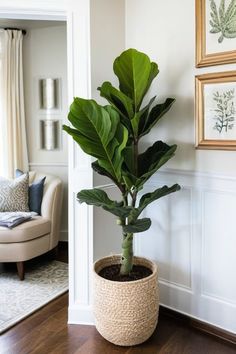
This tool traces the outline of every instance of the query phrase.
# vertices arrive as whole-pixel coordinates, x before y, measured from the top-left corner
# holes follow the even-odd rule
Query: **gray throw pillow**
[[[9,180],[5,178],[0,178],[0,212],[15,211],[29,211],[28,202],[29,175],[28,173],[27,173],[13,180]]]

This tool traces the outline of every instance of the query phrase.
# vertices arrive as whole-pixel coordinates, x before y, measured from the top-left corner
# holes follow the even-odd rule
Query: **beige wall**
[[[149,143],[157,138],[165,140],[170,143],[178,143],[178,148],[176,157],[168,163],[167,167],[179,169],[205,172],[236,176],[236,152],[228,151],[219,151],[195,150],[194,145],[195,140],[194,125],[194,75],[209,72],[213,72],[229,70],[236,70],[236,64],[232,65],[222,66],[200,69],[195,69],[195,0],[189,0],[176,1],[170,0],[146,0],[145,2],[141,0],[126,0],[126,48],[134,47],[148,54],[152,60],[159,64],[160,73],[155,81],[149,95],[153,96],[157,94],[157,98],[161,100],[168,96],[176,98],[176,102],[171,110],[146,139]]]
[[[67,168],[67,136],[61,130],[60,137],[61,135],[60,148],[52,151],[47,151],[40,148],[40,120],[47,118],[59,120],[61,126],[66,120],[68,107],[67,100],[67,55],[66,24],[47,27],[42,27],[42,21],[40,21],[40,29],[34,24],[31,28],[27,28],[27,33],[24,39],[24,68],[25,100],[27,131],[27,141],[28,145],[30,169],[41,172],[50,173],[58,176],[64,181],[64,190],[63,213],[61,229],[61,239],[67,240],[68,221],[67,214],[67,177],[68,173]],[[39,109],[39,99],[38,80],[45,77],[60,78],[60,109],[52,111],[49,116],[45,111]]]
[[[106,0],[91,0],[91,60],[92,95],[93,98],[99,98],[99,93],[96,88],[101,85],[104,81],[116,82],[112,67],[114,59],[125,49],[125,0],[112,0],[114,1]]]
[[[168,0],[164,1],[160,0],[128,0],[126,3],[126,48],[133,47],[146,53],[155,61],[159,64],[160,73],[153,86],[150,92],[150,96],[157,95],[160,100],[168,96],[176,98],[176,102],[171,111],[156,127],[147,139],[150,142],[157,138],[169,141],[171,143],[178,143],[178,148],[176,157],[168,163],[168,167],[180,169],[231,175],[236,176],[236,152],[232,151],[213,151],[195,150],[194,145],[195,140],[194,131],[194,75],[209,72],[232,70],[236,70],[236,65],[221,66],[201,69],[195,69],[195,0],[189,0],[176,1]]]
[[[91,7],[91,68],[92,90],[92,97],[104,104],[108,103],[100,97],[97,88],[105,81],[109,81],[117,84],[112,68],[114,59],[125,49],[125,0],[99,0],[91,0]],[[116,225],[116,219],[100,208],[94,208],[94,259],[111,253],[120,252],[121,234],[121,228]],[[109,179],[102,178],[98,175],[94,173],[94,185],[97,186],[103,184],[110,183]],[[120,197],[112,189],[112,198]]]

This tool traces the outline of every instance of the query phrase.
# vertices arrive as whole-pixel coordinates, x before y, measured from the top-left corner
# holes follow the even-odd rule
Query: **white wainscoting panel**
[[[119,254],[121,253],[122,235],[122,231],[121,226],[117,225],[117,217],[107,212],[101,208],[94,208],[94,261],[100,258],[104,257],[108,255]],[[105,185],[104,187],[101,185],[96,185],[96,187],[104,189],[105,191],[112,200],[120,200],[120,191],[113,185]]]
[[[236,285],[235,276],[231,278],[236,267],[236,258],[235,254],[236,236],[235,222],[236,212],[236,193],[232,193],[220,191],[205,191],[203,197],[203,204],[202,209],[203,213],[202,238],[202,295],[205,295],[213,299],[222,301],[236,306]]]
[[[191,209],[192,201],[190,188],[183,188],[178,194],[176,193],[161,199],[155,202],[148,207],[143,214],[146,217],[150,217],[152,221],[152,227],[145,233],[139,234],[135,236],[139,245],[139,253],[146,254],[153,259],[158,260],[160,275],[160,281],[164,283],[172,284],[179,287],[183,287],[191,290]],[[143,193],[156,189],[166,183],[163,181],[158,180],[158,184],[150,183]]]
[[[151,191],[165,184],[170,185],[178,183],[182,186],[181,191],[174,193],[151,204],[146,210],[143,215],[152,218],[152,226],[147,232],[135,236],[135,253],[150,258],[156,261],[159,267],[159,276],[161,296],[161,303],[165,306],[225,329],[236,334],[236,279],[235,275],[236,263],[236,229],[235,225],[236,211],[236,178],[181,171],[182,170],[164,170],[154,176],[144,189],[143,193]]]

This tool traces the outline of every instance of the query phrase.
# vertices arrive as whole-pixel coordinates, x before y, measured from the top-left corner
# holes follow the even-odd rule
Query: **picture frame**
[[[236,150],[236,71],[228,71],[230,72],[215,73],[199,75],[195,77],[195,102],[196,140],[195,148],[200,149]]]
[[[236,62],[236,0],[195,0],[196,12],[196,67],[203,67],[217,65],[227,64]],[[224,31],[220,30],[222,23],[224,23]]]

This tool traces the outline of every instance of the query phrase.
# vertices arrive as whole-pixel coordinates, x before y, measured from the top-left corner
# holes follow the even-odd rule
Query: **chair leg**
[[[20,280],[24,280],[24,274],[25,276],[24,267],[24,262],[22,261],[23,262],[19,262],[15,263],[17,264],[17,269],[18,275],[20,279]]]
[[[52,259],[58,260],[56,259],[58,259],[58,255],[59,251],[58,244],[56,247],[52,249]]]

